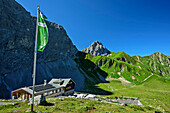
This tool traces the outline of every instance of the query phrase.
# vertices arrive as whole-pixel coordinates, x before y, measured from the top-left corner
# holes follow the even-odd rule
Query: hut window
[[[66,90],[71,89],[71,86],[70,86],[66,88]]]
[[[72,84],[72,81],[71,81],[67,84]]]
[[[59,88],[57,92],[60,92],[60,90]]]
[[[52,94],[54,92],[50,91],[49,94]]]
[[[46,94],[48,93],[44,93],[44,96],[48,95]]]
[[[22,96],[21,95],[21,93],[18,93],[18,97]]]

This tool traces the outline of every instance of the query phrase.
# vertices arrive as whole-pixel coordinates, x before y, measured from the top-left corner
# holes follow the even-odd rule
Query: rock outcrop
[[[151,58],[148,62],[150,69],[154,72],[162,76],[166,76],[164,77],[169,78],[170,72],[170,56],[165,55],[159,52],[157,52],[149,56]]]
[[[110,54],[110,51],[106,48],[104,47],[100,41],[96,41],[94,42],[88,47],[82,50],[82,52],[89,53],[87,54],[95,55],[99,56],[102,55],[106,56]]]
[[[22,6],[13,0],[0,0],[0,38],[1,36],[0,44],[1,42],[0,49],[0,73],[7,73],[29,66],[33,65],[33,58],[34,46],[35,34],[36,18],[29,15],[31,14],[25,10]],[[47,21],[47,24],[49,32],[49,41],[44,51],[45,52],[38,52],[38,62],[48,62],[57,60],[64,57],[69,57],[74,58],[77,51],[76,47],[72,43],[63,27],[57,24],[50,22]]]

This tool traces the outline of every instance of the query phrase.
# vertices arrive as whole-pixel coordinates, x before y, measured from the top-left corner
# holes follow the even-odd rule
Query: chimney
[[[44,82],[44,86],[47,84],[45,79]]]

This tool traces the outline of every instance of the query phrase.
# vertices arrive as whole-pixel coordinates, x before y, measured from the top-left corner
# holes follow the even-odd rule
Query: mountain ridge
[[[116,78],[123,77],[130,82],[139,83],[143,82],[147,77],[149,77],[154,74],[155,75],[163,76],[164,78],[169,79],[170,79],[170,57],[159,52],[156,52],[148,56],[140,57],[142,56],[132,56],[132,57],[124,52],[116,52],[118,53],[110,52],[112,53],[107,56],[103,56],[99,55],[98,56],[94,55],[89,52],[89,53],[86,54],[85,59],[87,59],[91,61],[95,64],[102,70],[107,73],[108,73],[108,76],[106,78],[110,77],[112,78]]]

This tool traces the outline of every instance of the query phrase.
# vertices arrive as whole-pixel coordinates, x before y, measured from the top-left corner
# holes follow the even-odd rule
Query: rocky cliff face
[[[26,86],[32,85],[32,78],[33,60],[34,44],[35,36],[36,18],[31,16],[29,12],[28,12],[19,4],[14,0],[0,0],[0,39],[1,37],[0,44],[0,93],[0,98],[10,98],[10,92],[15,89]],[[53,78],[60,78],[58,77],[64,78],[71,77],[76,83],[75,89],[78,91],[83,90],[85,81],[85,75],[78,66],[73,59],[76,57],[77,49],[73,44],[63,27],[57,24],[47,21],[47,24],[49,32],[49,41],[44,51],[42,52],[38,52],[37,57],[37,67],[36,80],[36,84],[41,84],[46,79],[47,81]]]
[[[100,41],[96,41],[94,42],[88,47],[82,50],[82,52],[83,52],[93,55],[98,55],[96,56],[102,55],[106,56],[110,54],[110,51],[106,48],[104,47]]]
[[[33,65],[33,56],[34,46],[35,34],[36,18],[30,16],[30,13],[26,11],[23,7],[13,0],[0,0],[0,34],[1,38],[0,43],[1,43],[0,48],[0,73],[8,73],[14,71],[18,69],[24,68],[28,66]],[[44,52],[39,52],[37,56],[38,56],[38,62],[48,62],[56,60],[65,57],[69,57],[74,58],[77,51],[76,47],[73,44],[71,40],[70,40],[62,26],[59,25],[51,22],[47,22],[47,24],[49,31],[49,43],[48,43]]]

